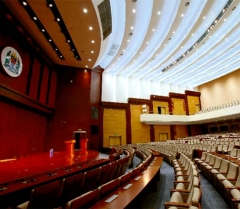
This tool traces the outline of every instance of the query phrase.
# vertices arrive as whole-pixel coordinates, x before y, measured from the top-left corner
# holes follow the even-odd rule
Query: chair
[[[66,205],[65,209],[74,209],[85,208],[89,208],[91,207],[98,202],[100,193],[100,191],[99,189],[95,189],[95,190],[90,191],[76,198],[69,201]]]
[[[139,165],[133,169],[132,170],[132,177],[134,177],[138,175],[140,173],[141,169],[141,165]]]
[[[110,171],[108,177],[108,181],[110,181],[114,179],[116,170],[117,168],[117,161],[112,161],[114,162],[110,163]]]
[[[117,179],[110,181],[99,187],[100,191],[100,199],[101,199],[107,196],[119,188],[119,180],[117,177]]]
[[[100,186],[106,183],[107,181],[108,183],[108,177],[110,170],[110,163],[107,164],[102,166],[101,165],[100,170],[99,181],[98,186]]]
[[[17,206],[18,209],[33,208],[53,208],[58,206],[57,204],[59,196],[61,185],[61,181],[59,180],[34,188],[31,192],[30,200]]]
[[[67,202],[83,194],[83,189],[84,173],[78,173],[80,174],[73,175],[68,177],[64,179],[63,180],[60,198],[60,205],[64,208],[67,203]]]
[[[130,173],[127,173],[119,177],[120,183],[119,181],[120,186],[124,185],[126,183],[131,180],[132,176],[132,172],[128,172]]]
[[[83,193],[85,193],[91,190],[93,190],[97,188],[99,183],[98,181],[99,181],[100,172],[100,168],[95,168],[97,169],[90,170],[85,172],[84,175],[83,189]]]
[[[120,175],[121,169],[123,162],[123,158],[122,158],[118,160],[117,161],[117,167],[114,175],[114,179],[118,178]]]
[[[212,169],[210,173],[209,171],[210,177],[210,181],[214,183],[216,182],[215,180],[215,176],[218,174],[226,174],[228,171],[229,165],[229,161],[225,160],[226,159],[221,159],[221,165],[219,169]],[[216,184],[215,186],[217,186]]]

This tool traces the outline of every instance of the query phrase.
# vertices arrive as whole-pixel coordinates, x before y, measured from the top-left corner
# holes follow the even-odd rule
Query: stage
[[[109,162],[109,159],[100,159],[99,151],[91,150],[87,150],[88,154],[81,154],[80,150],[75,150],[73,156],[67,155],[65,151],[60,152],[48,153],[50,152],[44,153],[35,154],[16,159],[0,160],[0,202],[1,200],[0,208],[2,205],[2,201],[13,201],[12,197],[16,199],[17,195],[13,195],[19,193],[22,195],[27,194],[31,191],[31,189],[39,185],[58,179],[62,179],[70,175],[74,175],[76,173],[83,172],[105,164]],[[8,206],[8,204],[4,204],[4,206]]]

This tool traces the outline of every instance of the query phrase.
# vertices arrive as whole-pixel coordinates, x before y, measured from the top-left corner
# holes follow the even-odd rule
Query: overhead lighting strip
[[[61,31],[65,37],[66,41],[69,45],[72,52],[73,52],[74,56],[77,60],[81,60],[81,58],[77,50],[71,37],[60,13],[54,0],[46,0],[48,6],[52,12],[55,18],[55,19],[59,26],[61,30]]]
[[[35,13],[31,7],[26,0],[19,0],[21,5],[23,6],[26,11],[29,15],[30,17],[35,23],[46,39],[53,49],[60,59],[64,60],[64,58],[62,54],[47,31]]]
[[[204,34],[198,39],[196,43],[192,45],[189,49],[185,51],[185,53],[172,63],[162,70],[162,72],[165,72],[171,68],[176,64],[179,62],[191,52],[201,43],[210,32],[216,25],[222,17],[223,15],[229,7],[233,1],[234,0],[229,0],[222,10],[221,11],[220,13],[210,26]]]

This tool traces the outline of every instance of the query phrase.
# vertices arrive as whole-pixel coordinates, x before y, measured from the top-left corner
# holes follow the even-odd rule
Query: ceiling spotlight
[[[84,13],[87,13],[88,10],[85,8],[83,10]]]
[[[88,61],[91,61],[91,59],[88,59]]]
[[[60,18],[56,18],[57,21],[60,22]]]
[[[186,1],[185,6],[187,6],[191,3],[187,2]]]
[[[181,14],[181,17],[185,16],[183,15],[185,14]]]
[[[49,3],[49,7],[52,7],[54,5],[50,4]]]
[[[136,10],[134,9],[131,11],[134,13],[136,13]]]
[[[45,32],[45,29],[42,29],[42,32]]]
[[[94,29],[90,26],[89,29],[90,30]]]
[[[53,40],[49,39],[49,43],[50,42]]]
[[[25,7],[27,4],[27,2],[23,1],[22,3]]]
[[[95,43],[94,39],[93,41],[92,39],[91,43]]]
[[[77,59],[78,57],[79,56],[74,57]]]
[[[156,29],[152,29],[153,33],[155,30]]]
[[[36,20],[37,20],[37,17],[34,16],[33,19]]]
[[[131,26],[131,30],[132,29],[135,27]]]
[[[87,68],[88,68],[88,65],[84,66]]]
[[[205,16],[203,16],[203,19],[205,19]]]
[[[59,49],[55,48],[56,51]]]
[[[67,42],[70,43],[70,40],[68,38]]]
[[[94,53],[94,51],[91,51],[91,53]]]
[[[159,10],[157,14],[160,15],[161,13]]]

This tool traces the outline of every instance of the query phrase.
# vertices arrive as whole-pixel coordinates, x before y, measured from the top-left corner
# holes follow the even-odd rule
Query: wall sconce
[[[143,105],[142,106],[142,111],[143,113],[147,113],[147,105],[145,104]]]

